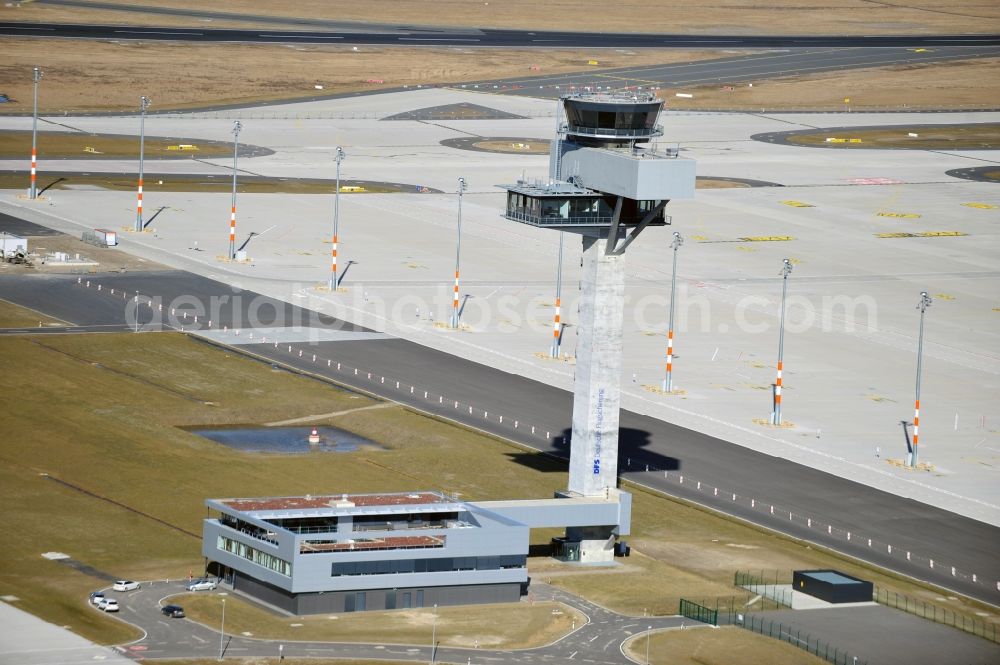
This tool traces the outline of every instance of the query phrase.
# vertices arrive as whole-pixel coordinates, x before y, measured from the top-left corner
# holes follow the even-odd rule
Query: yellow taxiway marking
[[[791,207],[804,208],[815,207],[814,205],[799,201],[795,200],[781,200],[780,203]]]
[[[988,210],[989,209],[995,209],[1000,208],[1000,206],[997,205],[979,202],[968,202],[966,203],[962,203],[963,206],[971,208]]]
[[[922,215],[917,213],[909,213],[887,212],[884,211],[876,213],[877,216],[883,217],[905,219],[916,219],[921,218]]]
[[[923,232],[909,233],[905,232],[883,233],[874,234],[880,238],[915,238],[920,237],[924,238],[935,237],[956,237],[969,235],[967,233],[955,231],[932,231],[930,232]]]

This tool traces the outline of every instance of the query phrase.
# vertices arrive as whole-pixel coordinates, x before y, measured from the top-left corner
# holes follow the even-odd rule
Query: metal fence
[[[681,598],[679,604],[679,614],[684,617],[692,619],[715,626],[718,626],[718,610],[714,610],[697,603]]]
[[[874,599],[877,603],[912,614],[919,617],[956,628],[996,643],[1000,643],[1000,631],[995,623],[989,623],[969,617],[964,614],[915,599],[876,586],[874,592]]]
[[[786,642],[836,665],[867,665],[867,661],[862,660],[846,651],[822,641],[818,638],[814,638],[808,633],[803,634],[801,630],[766,618],[752,615],[740,615],[734,624],[753,632]]]
[[[976,619],[963,612],[939,606],[882,588],[875,585],[872,600],[882,605],[909,613],[934,622],[953,627],[996,643],[1000,643],[1000,628],[997,624]],[[742,588],[770,599],[775,605],[791,607],[792,592],[787,586],[792,584],[792,571],[760,570],[758,571],[737,571],[734,575],[734,586]],[[754,606],[754,610],[763,609]]]
[[[788,609],[788,606],[774,600],[752,592],[746,592],[731,595],[696,599],[680,598],[681,608],[680,614],[687,616],[685,609],[691,612],[697,611],[697,607],[715,613],[713,625],[725,625],[734,623],[743,615],[750,612],[782,610]],[[701,617],[692,615],[688,618],[704,621]]]
[[[737,571],[734,575],[733,585],[739,587],[773,601],[779,607],[792,608],[792,577],[791,572],[775,571],[762,571]]]

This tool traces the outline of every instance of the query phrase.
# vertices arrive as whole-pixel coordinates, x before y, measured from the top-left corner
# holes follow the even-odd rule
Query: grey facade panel
[[[203,534],[202,553],[208,560],[217,562],[234,570],[244,572],[271,585],[290,591],[292,587],[292,579],[267,568],[256,564],[244,558],[218,548],[218,536],[224,535],[256,549],[277,551],[273,546],[264,548],[267,544],[223,526],[215,520],[208,519],[203,521]]]
[[[623,521],[628,524],[632,497],[626,492],[611,490],[615,494],[607,501],[567,498],[538,500],[496,501],[477,502],[471,505],[534,528],[620,525]]]
[[[589,188],[635,200],[689,199],[695,197],[696,161],[684,158],[674,157],[635,156],[624,151],[579,147],[567,141],[562,144],[565,152],[561,159],[560,169],[564,179],[577,175],[581,184]]]
[[[516,602],[520,599],[523,584],[515,583],[429,587],[385,588],[319,593],[291,594],[237,572],[234,577],[234,590],[267,604],[296,615],[366,611],[380,611],[390,609],[408,609],[420,607]]]
[[[260,600],[292,614],[297,613],[297,605],[295,596],[284,590],[236,571],[233,576],[233,586],[234,590]]]

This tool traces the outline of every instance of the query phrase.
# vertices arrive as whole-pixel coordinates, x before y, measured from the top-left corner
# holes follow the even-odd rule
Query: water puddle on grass
[[[238,427],[228,426],[226,427],[200,427],[182,428],[187,431],[240,451],[286,454],[302,454],[314,452],[334,453],[339,452],[351,452],[363,447],[382,449],[380,445],[370,440],[350,432],[331,426],[307,427],[262,427],[256,426]],[[310,443],[309,439],[314,428],[319,439],[318,443]]]

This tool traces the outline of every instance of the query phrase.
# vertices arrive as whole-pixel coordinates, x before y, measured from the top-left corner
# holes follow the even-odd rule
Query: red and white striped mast
[[[336,292],[339,286],[338,269],[339,215],[341,164],[345,156],[343,149],[339,145],[336,149],[335,159],[336,167],[336,184],[334,214],[334,222],[331,253],[331,273],[329,281],[329,288],[332,292]]]
[[[134,232],[143,232],[143,218],[142,214],[143,202],[143,185],[144,163],[144,122],[147,109],[151,103],[151,99],[145,96],[140,96],[140,141],[139,164],[137,199],[137,211]]]
[[[561,316],[561,298],[562,274],[564,247],[564,232],[560,231],[557,270],[556,292],[553,328],[553,341],[551,349],[551,357],[556,359],[560,358],[561,334],[562,329]]]
[[[779,344],[777,368],[777,376],[774,391],[774,403],[772,420],[772,424],[781,426],[782,379],[783,369],[783,351],[784,323],[786,306],[787,286],[788,277],[792,271],[793,267],[789,259],[784,259],[781,273],[783,280],[782,295],[780,308],[779,331]]]
[[[913,433],[912,452],[910,455],[909,466],[916,467],[918,459],[919,420],[920,414],[921,377],[922,369],[922,352],[925,311],[932,305],[932,300],[927,292],[921,292],[920,297],[920,301],[916,307],[920,312],[917,363],[915,391],[915,401],[913,425]]]
[[[37,127],[38,105],[38,91],[39,83],[42,78],[43,74],[39,67],[34,67],[33,72],[34,94],[34,104],[32,132],[31,166],[30,177],[29,199],[33,200],[37,198],[37,188],[36,184],[37,170]]]
[[[673,252],[673,261],[669,312],[668,335],[666,357],[665,378],[663,384],[663,389],[666,393],[670,393],[673,389],[672,376],[675,302],[677,259],[677,252],[679,248],[683,243],[683,239],[680,233],[675,231],[671,245]]]
[[[234,158],[231,209],[228,256],[230,260],[234,260],[236,256],[235,240],[236,234],[236,203],[237,181],[238,145],[238,139],[242,126],[241,122],[237,120],[234,124],[232,131],[234,138]]]
[[[467,184],[464,178],[460,177],[458,180],[458,206],[457,229],[457,239],[456,260],[454,276],[453,299],[453,309],[451,317],[451,328],[457,329],[459,325],[460,314],[459,303],[460,267],[461,243],[462,203],[463,192],[467,190]]]

